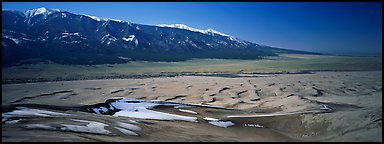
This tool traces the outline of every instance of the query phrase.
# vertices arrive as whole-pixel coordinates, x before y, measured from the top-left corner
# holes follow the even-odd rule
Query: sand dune
[[[111,99],[125,98],[194,104],[181,110],[177,108],[156,107],[151,110],[186,116],[196,117],[198,122],[152,120],[133,118],[124,118],[73,110],[52,110],[59,112],[73,115],[69,117],[39,118],[32,118],[28,117],[3,121],[2,130],[2,141],[161,141],[382,141],[382,71],[366,71],[364,72],[318,72],[311,74],[277,74],[254,77],[247,75],[243,77],[195,76],[170,77],[139,79],[89,80],[17,84],[7,84],[2,86],[2,104],[4,113],[7,106],[28,104],[45,105],[52,105],[66,107],[80,107],[86,105],[101,104]],[[73,132],[81,127],[86,129],[82,131],[90,131],[86,124],[79,125],[81,121],[93,121],[88,124],[109,135]],[[235,124],[226,128],[212,125],[204,117],[216,118],[225,121],[233,122]],[[120,126],[115,122],[125,122],[132,119],[138,124],[130,123],[139,126],[141,131],[134,131]],[[69,126],[68,130],[52,130],[52,126],[59,128],[60,122]],[[198,105],[205,105],[229,108],[225,109],[203,107]]]

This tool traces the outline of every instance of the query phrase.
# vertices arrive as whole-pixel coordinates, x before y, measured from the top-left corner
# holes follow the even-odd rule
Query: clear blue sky
[[[138,2],[56,2],[2,2],[3,9],[19,10],[23,11],[36,8],[43,7],[71,12],[77,14],[86,14],[96,16],[102,18],[111,18],[118,19],[135,23],[151,25],[181,23],[195,28],[204,29],[212,28],[223,33],[231,35],[250,42],[289,49],[302,50],[327,53],[346,54],[353,54],[382,53],[382,2],[237,2]]]

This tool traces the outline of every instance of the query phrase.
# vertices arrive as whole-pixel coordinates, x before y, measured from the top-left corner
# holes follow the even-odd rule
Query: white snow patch
[[[101,19],[95,16],[94,16],[83,14],[83,15],[88,17],[97,21],[101,21]]]
[[[123,37],[122,39],[126,41],[133,41],[133,40],[135,37],[135,35],[129,35],[127,38]]]
[[[59,39],[68,37],[69,36],[79,36],[81,35],[77,32],[75,33],[62,33],[62,35]],[[83,39],[84,39],[84,38],[83,37]]]
[[[198,122],[196,117],[192,117],[173,114],[166,113],[162,112],[152,111],[154,110],[149,110],[146,108],[151,108],[156,106],[163,105],[174,106],[180,104],[167,104],[161,103],[149,102],[142,100],[137,100],[133,101],[130,99],[125,98],[120,100],[119,100],[112,103],[111,104],[114,108],[119,109],[121,109],[121,111],[115,113],[113,116],[120,116],[136,118],[148,119],[165,120],[178,120],[194,122]]]
[[[109,109],[114,110],[114,108],[111,104],[109,108]]]
[[[135,131],[139,131],[142,129],[140,127],[135,125],[121,122],[118,122],[118,125],[123,128]]]
[[[8,38],[11,39],[15,44],[19,44],[21,41],[18,39],[12,38]]]
[[[111,35],[109,34],[107,34],[103,36],[102,39],[102,40],[105,39]]]
[[[323,104],[321,104],[321,109],[320,107],[321,110],[332,111],[333,109],[327,105]]]
[[[235,37],[229,35],[210,28],[206,30],[196,29],[198,28],[193,28],[183,24],[160,24],[155,26],[163,27],[167,27],[174,28],[183,29],[195,32],[199,32],[205,34],[214,36],[216,35],[220,35],[226,37],[231,40],[234,41],[247,45],[247,43],[245,43],[245,41],[240,40]],[[188,40],[189,39],[185,40],[188,41]]]
[[[21,41],[22,40],[16,39],[15,38],[8,36],[4,35],[2,36],[8,39],[11,39],[15,44],[19,44]]]
[[[47,9],[43,7],[41,8],[29,10],[26,11],[25,14],[27,17],[31,17],[39,15],[43,15],[45,19],[48,15],[49,15],[56,12],[60,12],[60,10],[56,9]]]
[[[10,118],[15,117],[37,117],[35,116],[46,117],[63,116],[71,115],[73,114],[68,114],[55,112],[43,110],[36,109],[32,109],[23,107],[17,107],[15,108],[19,110],[15,110],[11,112],[7,112],[2,114],[2,122],[6,121]]]
[[[137,111],[129,111],[123,110],[116,113],[112,116],[120,116],[136,118],[148,119],[165,120],[178,120],[194,122],[198,122],[196,117],[183,116],[174,114],[172,114],[150,110],[143,108],[138,108]]]
[[[226,127],[224,128],[234,125],[234,123],[230,121],[221,121],[218,119],[206,117],[203,119],[209,121],[207,122],[213,125],[221,127]]]
[[[104,21],[102,22],[107,21],[112,21],[121,22],[125,22],[123,21],[118,19],[106,18],[100,18],[98,17],[85,14],[81,14],[84,16],[86,16],[97,21]],[[128,24],[130,23],[128,22],[127,22]]]
[[[104,43],[106,40],[108,45],[112,42],[110,41],[115,41],[113,42],[117,41],[117,38],[114,37],[109,34],[106,34],[106,35],[101,38],[103,39],[101,39],[103,43]]]
[[[211,121],[218,121],[219,119],[212,118],[208,117],[203,118],[204,120]]]
[[[182,109],[178,109],[179,111],[193,114],[197,114],[197,112],[190,110]]]
[[[135,39],[135,45],[137,48],[138,44],[138,39]]]
[[[131,60],[131,58],[130,58],[120,56],[117,58],[121,59],[126,60]]]
[[[138,100],[126,98],[122,98],[124,99],[121,99],[111,103],[110,106],[111,104],[114,108],[124,110],[133,111],[137,109],[135,108],[151,108],[156,106],[159,105],[159,104],[151,102],[147,102],[143,100]]]
[[[192,46],[197,47],[198,47],[196,44],[191,41],[189,42]]]
[[[102,20],[109,21],[113,21],[120,22],[124,22],[124,21],[116,19],[106,18],[105,18]]]
[[[77,32],[75,33],[61,33],[64,35],[75,35],[79,36],[79,33]]]
[[[116,41],[118,40],[114,37],[109,38],[110,41]]]
[[[211,35],[214,36],[216,34],[227,37],[229,37],[229,35],[222,33],[212,29],[203,30],[195,28],[193,28],[183,24],[160,24],[155,26],[163,27],[167,27],[174,28],[183,29],[195,32],[199,32],[205,34]]]
[[[17,119],[15,120],[7,121],[4,123],[9,124],[13,124],[17,123],[22,120],[24,119]]]
[[[235,41],[241,43],[245,45],[247,45],[247,43],[245,41],[241,40],[238,39],[232,36],[230,36],[229,39],[233,41]]]
[[[90,123],[85,126],[75,125],[62,124],[64,127],[61,128],[61,130],[67,131],[82,132],[98,134],[103,134],[107,135],[112,133],[109,131],[104,129],[105,126],[109,126],[103,123],[91,121],[81,120],[76,119],[72,119],[70,120],[86,123]]]
[[[208,29],[205,31],[207,34],[211,34],[213,36],[216,34],[223,36],[229,37],[229,35],[222,33],[212,29]]]
[[[203,33],[205,34],[205,31],[203,30],[198,29],[190,27],[186,25],[182,24],[160,24],[155,26],[163,27],[167,27],[174,28],[183,29],[191,31]]]
[[[175,106],[173,107],[178,109],[181,108],[191,107],[190,106],[184,105],[177,105]]]
[[[108,109],[104,107],[99,107],[101,108],[92,108],[97,114],[101,114],[99,113],[102,112],[107,113],[108,111]]]
[[[252,127],[263,128],[263,126],[259,124],[245,124],[245,126]]]
[[[61,13],[61,16],[65,18],[66,17],[68,16],[64,13]]]
[[[73,114],[68,114],[55,112],[43,110],[37,109],[33,109],[22,107],[15,107],[19,110],[15,110],[11,112],[7,112],[2,114],[3,119],[6,118],[6,119],[12,117],[29,117],[38,116],[45,117],[62,116],[66,116],[71,115]]]
[[[23,126],[27,127],[25,128],[35,129],[39,129],[52,130],[56,130],[56,128],[48,125],[40,124],[28,124]]]
[[[213,125],[221,127],[226,127],[224,128],[231,126],[235,124],[230,121],[209,121],[208,123],[212,124]]]
[[[127,135],[131,135],[138,136],[138,134],[134,132],[123,128],[115,127],[117,129],[123,133]]]
[[[32,40],[27,38],[22,38],[23,40],[28,41],[34,41],[36,40]]]

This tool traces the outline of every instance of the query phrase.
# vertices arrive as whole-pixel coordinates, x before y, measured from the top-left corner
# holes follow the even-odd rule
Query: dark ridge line
[[[248,92],[248,90],[243,90],[245,91],[238,92],[237,95],[240,95],[246,92]]]
[[[95,90],[99,90],[103,88],[97,87],[93,88],[85,88],[83,89]]]
[[[62,91],[58,91],[50,93],[45,93],[38,95],[40,96],[53,95],[61,93],[64,93],[73,92],[73,90],[64,90]]]
[[[292,93],[288,95],[285,97],[290,97],[295,95]],[[276,96],[276,93],[275,94]]]
[[[240,95],[246,92],[248,92],[248,90],[243,90],[245,91],[238,92],[237,91],[235,96],[232,96],[232,100],[233,99],[237,98],[235,97],[240,98]]]
[[[317,88],[313,86],[312,89],[316,90],[317,94],[312,95],[316,97],[324,95],[324,90]]]
[[[208,102],[208,103],[212,103],[216,101],[216,98],[215,97],[211,97],[213,98],[209,101]]]
[[[231,88],[228,87],[224,87],[222,88],[217,92],[220,93]]]
[[[315,100],[310,99],[300,96],[301,99],[306,100],[310,102],[322,105],[330,106],[333,110],[333,111],[339,108],[351,108],[358,109],[365,108],[360,106],[350,104],[338,103],[326,102],[322,102]]]
[[[210,96],[215,96],[217,94],[214,93],[212,94],[208,95]]]
[[[22,101],[26,99],[31,99],[43,96],[56,95],[54,94],[64,93],[73,92],[73,90],[64,90],[62,91],[58,91],[50,93],[45,93],[35,96],[24,97],[18,100],[11,102],[12,103],[16,103]]]
[[[170,98],[165,99],[164,101],[174,100],[179,98],[186,97],[186,95],[177,95],[177,96]]]
[[[112,91],[111,94],[112,94],[124,91],[123,89],[119,89],[119,90]]]
[[[382,121],[382,118],[380,118],[375,120],[372,122]]]

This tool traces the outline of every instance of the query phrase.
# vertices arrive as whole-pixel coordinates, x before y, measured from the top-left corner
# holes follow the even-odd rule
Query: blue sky
[[[43,7],[54,9],[58,9],[78,14],[86,14],[96,16],[102,18],[113,18],[136,23],[149,25],[178,23],[187,25],[195,28],[204,29],[212,28],[223,33],[237,37],[241,39],[260,44],[290,49],[311,51],[316,52],[342,54],[373,54],[382,52],[382,2],[109,2],[3,2],[2,5],[3,9],[19,10],[23,11],[36,8]]]

